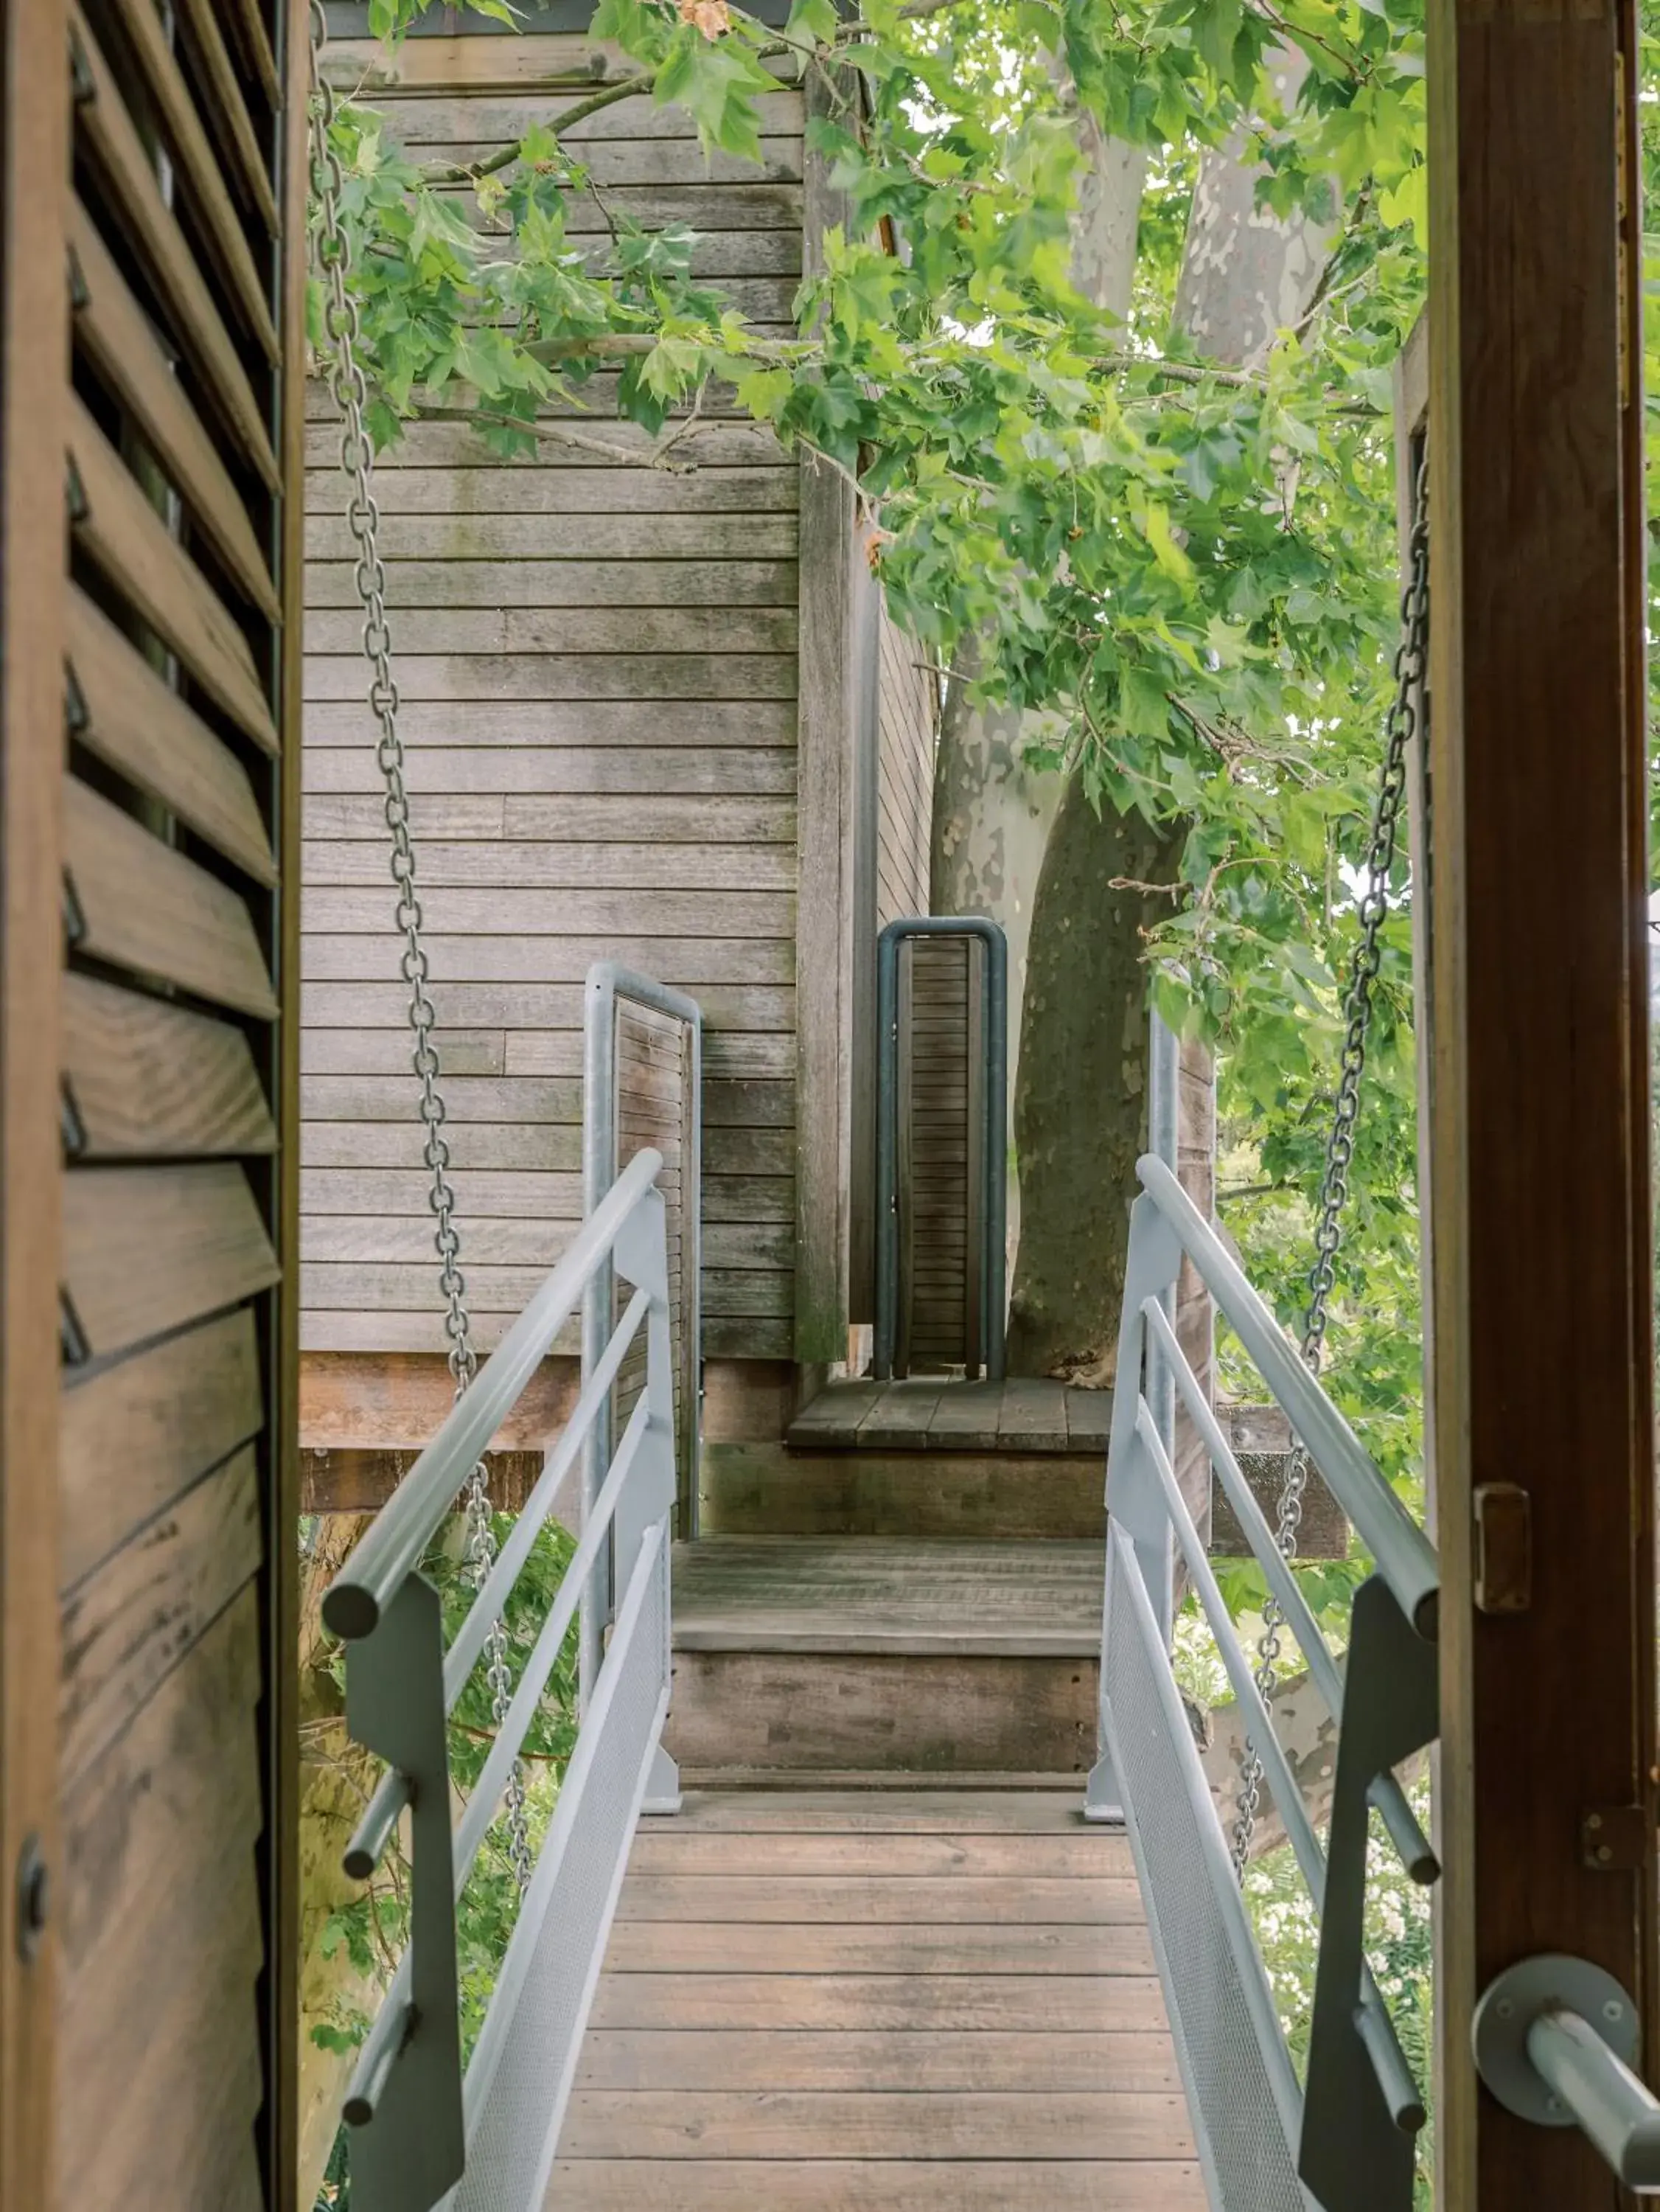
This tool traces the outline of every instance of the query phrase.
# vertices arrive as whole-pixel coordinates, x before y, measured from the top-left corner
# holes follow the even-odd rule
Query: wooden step
[[[676,1550],[674,1613],[675,1687],[667,1739],[673,1754],[691,1770],[763,1773],[781,1770],[1083,1775],[1094,1760],[1104,1547],[1099,1542],[969,1543],[876,1538],[706,1538]]]
[[[1030,1539],[1105,1541],[1105,1449],[1082,1454],[807,1449],[763,1442],[704,1443],[700,1474],[700,1526],[705,1534],[731,1536],[833,1535],[958,1539],[997,1543]]]
[[[832,1382],[816,1395],[790,1425],[788,1441],[792,1449],[986,1453],[994,1452],[1075,1454],[1103,1462],[1111,1418],[1112,1393],[1074,1389],[1053,1380],[1015,1378],[993,1382],[917,1376],[885,1382],[860,1379]]]

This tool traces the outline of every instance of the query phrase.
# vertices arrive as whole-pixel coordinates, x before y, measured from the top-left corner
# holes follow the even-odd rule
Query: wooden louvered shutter
[[[291,1668],[293,1323],[292,1100],[295,932],[284,885],[298,783],[297,643],[283,625],[300,552],[282,487],[296,478],[303,221],[304,16],[276,0],[27,0],[35,99],[64,103],[43,135],[69,157],[27,177],[28,222],[8,222],[8,240],[51,235],[51,306],[25,334],[8,285],[7,363],[27,346],[58,365],[33,435],[51,453],[49,500],[24,518],[7,487],[9,568],[26,527],[57,668],[51,726],[23,729],[7,696],[7,763],[54,748],[59,954],[55,1158],[34,1164],[57,1196],[57,1468],[58,1790],[50,1857],[56,2054],[50,2194],[38,2168],[17,2202],[227,2212],[287,2203],[294,2023],[279,1960],[292,1960]],[[8,945],[6,1046],[17,1049],[15,965]],[[8,76],[6,133],[31,127]],[[11,574],[3,611],[14,624],[23,597]],[[27,1047],[52,1060],[50,1024]],[[47,93],[36,48],[56,56]],[[7,857],[19,832],[7,791]],[[8,460],[21,434],[8,401]]]

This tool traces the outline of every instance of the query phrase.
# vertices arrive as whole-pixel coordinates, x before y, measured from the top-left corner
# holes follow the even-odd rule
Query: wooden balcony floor
[[[1063,2212],[1203,2212],[1204,2195],[1128,1844],[1121,1835],[1083,1826],[1075,1791],[902,1788],[692,1792],[676,1819],[643,1822],[622,1893],[550,2184],[548,2212],[710,2212],[716,2207],[784,2212],[999,2212],[1027,2204]]]

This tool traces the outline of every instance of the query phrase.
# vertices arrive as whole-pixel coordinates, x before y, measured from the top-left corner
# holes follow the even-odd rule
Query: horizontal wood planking
[[[637,609],[791,609],[797,604],[797,574],[794,558],[650,558],[644,551],[631,560],[477,557],[451,552],[424,558],[387,558],[386,602],[390,611],[626,609],[631,617]],[[323,611],[357,608],[354,567],[346,561],[324,558],[308,565],[307,586],[314,635],[318,649],[337,648],[337,625],[324,618]],[[539,649],[547,643],[548,628],[539,624],[528,627]],[[573,623],[572,644],[585,644],[588,634],[580,620]],[[463,616],[439,613],[438,644],[446,622],[462,625]],[[766,625],[766,635],[789,642],[790,632],[780,625]],[[648,646],[662,625],[646,627],[640,642]],[[744,628],[745,642],[760,635]]]
[[[382,95],[385,112],[393,119],[390,136],[405,146],[423,148],[421,159],[432,159],[431,145],[463,141],[476,149],[516,143],[534,125],[548,122],[550,94],[546,88],[524,93],[447,92],[400,95],[391,89]],[[669,139],[697,148],[697,121],[684,106],[633,100],[610,105],[559,129],[560,143],[582,147],[581,161],[591,166],[606,142],[618,141],[627,150]],[[804,100],[799,90],[790,89],[760,94],[754,104],[759,128],[766,139],[799,139],[804,129]]]
[[[88,1160],[269,1152],[276,1149],[276,1130],[246,1036],[241,1029],[83,975],[70,974],[64,982],[63,1052],[65,1103],[74,1126],[73,1156]]]
[[[657,979],[698,996],[706,987],[791,986],[796,973],[793,947],[785,931],[772,938],[710,935],[581,935],[566,933],[541,935],[523,929],[512,934],[426,935],[437,988],[447,975],[470,983],[523,983],[535,986],[580,982],[596,960],[610,957],[639,970],[657,955]],[[397,940],[384,929],[376,936],[334,936],[315,929],[301,937],[301,956],[306,981],[384,984],[397,975]]]
[[[400,730],[420,747],[449,747],[484,753],[522,748],[536,757],[550,751],[668,747],[718,749],[723,754],[755,746],[794,751],[797,724],[793,702],[781,699],[621,700],[444,700],[406,702],[400,715]],[[361,698],[313,702],[306,716],[308,747],[359,747],[373,741],[374,722]],[[546,769],[550,778],[574,771],[575,763],[548,759]],[[476,773],[491,773],[491,762],[481,757]],[[536,785],[507,784],[489,788],[539,788]],[[424,763],[415,761],[416,789]]]
[[[1127,1844],[1083,1828],[1071,1798],[912,1788],[688,1793],[683,1823],[648,1827],[639,1838],[609,1943],[559,2150],[560,2201],[594,2203],[894,2205],[1203,2206],[1191,2134]]]
[[[60,1588],[70,1589],[155,1514],[166,1509],[198,1479],[257,1434],[264,1419],[253,1314],[244,1307],[185,1332],[81,1380],[70,1376],[60,1415]]]
[[[851,1535],[967,1538],[981,1540],[1104,1538],[1103,1455],[1017,1453],[997,1449],[995,1435],[984,1452],[907,1449],[895,1451],[785,1449],[777,1442],[710,1443],[705,1450],[702,1474],[702,1533],[708,1535]]]
[[[573,556],[616,557],[615,548],[636,542],[643,515],[688,523],[694,515],[749,521],[763,531],[788,530],[791,553],[799,542],[793,518],[799,507],[799,470],[779,455],[766,467],[700,465],[685,474],[651,467],[597,466],[578,457],[561,467],[542,454],[535,464],[506,464],[478,444],[470,466],[456,459],[452,441],[429,461],[409,457],[404,446],[417,440],[425,447],[439,425],[411,425],[401,443],[376,458],[376,493],[387,558],[411,557],[403,533],[431,519],[464,518],[451,526],[468,532],[536,516],[549,535],[535,542],[548,558],[568,547]],[[330,558],[332,545],[348,550],[336,451],[307,471],[307,548]],[[471,557],[464,536],[452,556]]]
[[[509,899],[468,886],[438,886],[423,892],[423,904],[433,935],[536,938],[574,934],[590,936],[661,934],[666,938],[703,936],[725,938],[748,933],[761,939],[789,941],[793,936],[796,909],[794,893],[774,891],[654,890],[645,895],[621,886],[585,890],[520,889]],[[349,886],[320,886],[312,892],[306,904],[311,933],[386,936],[392,894]]]
[[[793,595],[760,604],[567,605],[546,603],[525,606],[421,605],[418,625],[409,624],[421,649],[418,659],[452,655],[459,680],[476,681],[472,664],[492,666],[498,656],[555,658],[612,654],[625,657],[615,681],[627,688],[636,661],[647,670],[659,656],[793,655],[797,635]],[[328,670],[333,656],[346,656],[361,681],[361,618],[355,609],[343,605],[307,611],[308,665]],[[615,696],[640,696],[624,687]]]
[[[914,2093],[985,2090],[1022,2079],[1051,2091],[1089,2091],[1108,2079],[1120,2087],[1144,2091],[1179,2091],[1180,2079],[1172,2039],[1162,2033],[955,2032],[923,2033],[888,2031],[797,2032],[771,2034],[718,2029],[695,2033],[645,2029],[597,2031],[585,2041],[576,2078],[577,2089],[626,2090],[645,2087],[694,2090],[851,2091],[875,2081]]]
[[[894,1972],[891,1940],[886,1965],[869,1971],[778,1972],[732,1966],[706,1972],[631,1969],[603,1975],[590,2021],[593,2028],[746,2029],[771,2033],[794,2031],[856,2031],[1155,2032],[1167,2027],[1160,1985],[1152,1970],[1103,1978],[991,1971],[905,1974]]]
[[[496,577],[507,562],[532,563],[531,584],[542,590],[562,580],[566,589],[579,588],[578,576],[556,580],[543,573],[558,567],[606,577],[606,590],[648,589],[656,580],[690,586],[699,564],[763,572],[795,561],[799,535],[793,505],[774,514],[745,510],[738,489],[752,472],[742,472],[731,491],[731,513],[700,508],[669,513],[646,508],[621,512],[488,511],[477,493],[465,511],[384,512],[378,538],[393,588],[414,595],[427,564],[443,563],[446,573],[459,577],[462,564]],[[342,564],[354,556],[346,519],[327,510],[328,478],[316,486],[318,506],[307,525],[307,562]],[[335,583],[328,568],[318,565],[307,579],[312,589]]]
[[[724,802],[767,797],[787,805],[793,801],[797,779],[797,754],[785,745],[760,749],[663,744],[625,744],[603,752],[528,743],[520,745],[422,746],[411,757],[406,783],[419,811],[413,820],[418,832],[426,823],[428,798],[457,797],[478,808],[514,794],[527,794],[555,823],[571,816],[571,802],[621,796],[654,798],[666,812],[682,798]],[[379,773],[357,747],[318,745],[307,761],[309,820],[316,821],[330,799],[373,808],[384,803],[373,783]]]
[[[522,890],[584,891],[591,889],[633,890],[650,895],[659,890],[729,889],[740,893],[792,893],[797,878],[794,845],[783,843],[645,843],[592,840],[564,845],[539,839],[451,840],[430,836],[423,838],[420,855],[421,893],[494,885],[501,918],[511,917],[513,894]],[[386,853],[381,842],[369,839],[321,839],[306,843],[302,854],[305,884],[324,888],[381,885],[386,879]]]
[[[1206,2187],[1197,2161],[1112,2160],[1108,2197],[1103,2195],[1102,2166],[1093,2162],[953,2159],[926,2166],[839,2157],[815,2161],[797,2159],[555,2160],[551,2175],[549,2204],[580,2205],[585,2212],[728,2212],[735,2203],[765,2205],[770,2212],[1007,2212],[1015,2204],[1038,2204],[1045,2212],[1206,2212]]]
[[[951,1873],[950,1879],[841,1869],[833,1875],[695,1873],[680,1871],[676,1861],[664,1871],[645,1871],[632,1863],[618,1910],[618,1920],[685,1923],[785,1923],[793,1926],[874,1922],[912,1927],[932,1923],[1138,1925],[1146,1918],[1135,1875],[1035,1874],[1023,1868],[1020,1881]]]
[[[1107,2163],[1116,2159],[1192,2158],[1194,2144],[1180,2091],[900,2093],[775,2092],[760,2096],[739,2091],[579,2091],[573,2096],[560,2142],[565,2160],[678,2157],[684,2159],[900,2159],[922,2161],[972,2159],[1018,2161],[1060,2154],[1072,2161]]]
[[[431,1299],[421,1311],[379,1311],[354,1307],[336,1310],[314,1306],[301,1310],[301,1350],[318,1354],[343,1352],[433,1352],[447,1348],[443,1319]],[[752,1361],[775,1361],[789,1358],[794,1342],[790,1318],[730,1317],[706,1311],[702,1340],[706,1358]],[[518,1316],[518,1309],[498,1312],[474,1308],[474,1342],[482,1352],[494,1348]],[[578,1350],[578,1333],[573,1323],[552,1348],[567,1357]]]
[[[257,1570],[261,1559],[256,1452],[248,1445],[191,1488],[80,1583],[64,1603],[60,1717],[63,1772],[72,1782],[154,1693],[158,1686]]]
[[[634,465],[657,473],[660,441],[633,422],[605,420],[594,412],[585,418],[589,425],[541,423],[536,461],[524,465],[538,471],[566,467],[591,471],[597,459],[621,467]],[[476,431],[463,423],[418,422],[407,425],[398,442],[376,459],[377,483],[385,481],[399,468],[501,469],[500,458]],[[676,459],[694,456],[697,466],[723,471],[762,468],[775,477],[788,462],[785,450],[772,428],[754,422],[712,420],[699,425],[694,437],[682,438],[676,448]],[[319,418],[307,423],[305,452],[308,471],[338,467],[339,434],[335,423]]]
[[[667,471],[627,465],[651,441],[606,415],[616,380],[597,379],[567,435],[510,466],[455,425],[413,425],[377,471],[390,603],[421,649],[398,658],[422,883],[457,1163],[475,1114],[493,1117],[474,1169],[492,1179],[463,1258],[475,1299],[492,1312],[556,1254],[567,1233],[581,1057],[580,982],[593,958],[615,957],[698,996],[706,1011],[706,1164],[724,1195],[704,1249],[709,1341],[771,1348],[792,1300],[789,1136],[792,1118],[797,469],[768,433],[742,422],[699,424]],[[326,434],[327,398],[308,397],[308,792],[304,1081],[308,1342],[348,1342],[353,1302],[367,1342],[385,1346],[405,1305],[410,1350],[428,1341],[430,1222],[403,1149],[386,1153],[379,1116],[408,1113],[407,1028],[386,906],[384,825],[370,746],[342,494]],[[760,167],[706,157],[689,116],[640,104],[583,126],[580,151],[605,198],[646,222],[686,220],[700,234],[695,261],[761,324],[788,320],[801,263],[802,94],[791,88],[766,100]],[[474,159],[511,140],[546,94],[492,94],[479,41],[424,42],[420,56],[398,58],[386,95],[390,136],[434,160]],[[600,266],[609,232],[591,196],[571,202],[572,238]],[[585,40],[534,40],[548,57],[592,52]],[[476,198],[457,190],[456,211],[478,224]],[[752,1173],[765,1185],[753,1206],[737,1195]]]
[[[1004,1656],[989,1634],[984,1650],[945,1648],[920,1653],[905,1648],[915,1637],[869,1635],[852,1650],[791,1648],[788,1620],[775,1626],[746,1625],[774,1648],[735,1649],[745,1630],[709,1629],[709,1649],[677,1649],[674,1666],[675,1693],[664,1741],[684,1766],[706,1771],[738,1770],[759,1778],[794,1771],[1057,1774],[1082,1778],[1096,1756],[1097,1668],[1094,1660],[1069,1655]]]
[[[552,649],[541,653],[524,642],[462,653],[399,651],[397,660],[401,692],[411,702],[623,701],[700,702],[717,708],[727,702],[796,699],[797,670],[792,636],[788,643],[748,648],[730,639],[708,651],[676,645],[642,651],[617,622],[607,625],[615,649]],[[364,691],[361,656],[350,651],[351,632],[342,624],[338,651],[308,654],[306,665],[306,701],[357,702]]]
[[[980,1800],[960,1828],[948,1825],[960,1792],[936,1790],[921,1801],[930,1818],[926,1826],[915,1793],[910,1793],[910,1814],[896,1806],[889,1826],[714,1827],[702,1825],[669,1835],[651,1824],[639,1830],[629,1860],[630,1878],[659,1875],[718,1875],[735,1881],[757,1878],[950,1878],[979,1882],[1022,1877],[1134,1880],[1131,1845],[1123,1833],[1087,1827],[1062,1792],[1068,1823],[1045,1829],[981,1831],[972,1823],[984,1808]],[[862,1798],[860,1811],[905,1798],[904,1792]],[[777,1793],[767,1793],[768,1812],[786,1812],[776,1804]],[[789,1797],[808,1802],[813,1793],[791,1790]]]

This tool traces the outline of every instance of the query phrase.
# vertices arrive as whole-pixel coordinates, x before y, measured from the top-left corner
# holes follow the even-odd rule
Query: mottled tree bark
[[[1031,769],[1023,757],[1023,744],[1039,734],[1040,723],[1015,710],[977,706],[968,695],[978,659],[972,644],[962,653],[947,689],[936,763],[930,872],[930,907],[936,915],[986,915],[1002,924],[1009,944],[1010,1054],[1018,1049],[1029,933],[1039,873],[1062,788],[1059,774]],[[1073,277],[1081,292],[1120,318],[1128,313],[1135,263],[1138,215],[1146,163],[1142,153],[1104,137],[1094,118],[1085,114],[1077,125],[1087,161],[1074,228]]]
[[[1142,931],[1168,903],[1112,887],[1116,878],[1152,884],[1169,880],[1187,834],[1183,824],[1160,830],[1106,807],[1099,816],[1075,778],[1063,793],[1042,866],[1028,964],[1024,1037],[1015,1112],[1016,1155],[1023,1193],[1021,1231],[1007,1346],[1012,1374],[1056,1375],[1096,1388],[1112,1381],[1136,1159],[1144,1143],[1146,1061]]]
[[[1100,819],[1075,781],[1060,800],[1049,848],[1065,847],[1052,869],[1046,855],[1032,912],[1014,1115],[1021,1210],[1008,1340],[1010,1372],[1105,1380],[1116,1332],[1136,1158],[1146,1143],[1147,980],[1136,929],[1149,916],[1139,899],[1110,890],[1115,874],[1159,883],[1172,879],[1185,834],[1178,826],[1160,841],[1106,808]],[[1279,331],[1308,311],[1331,240],[1300,216],[1285,222],[1256,209],[1257,167],[1241,165],[1245,133],[1203,159],[1176,293],[1175,321],[1213,361],[1235,367],[1261,362]],[[1288,107],[1307,69],[1301,53],[1283,49],[1274,64],[1276,94]],[[1129,866],[1120,855],[1153,842],[1161,854],[1147,866]],[[1077,953],[1116,932],[1124,939],[1109,955]],[[1184,1085],[1203,1079],[1190,1052],[1184,1057]]]

